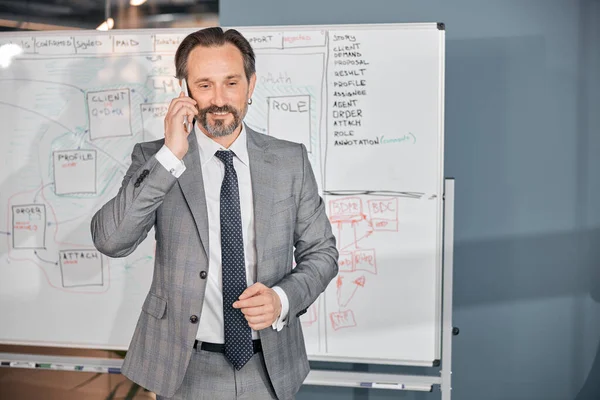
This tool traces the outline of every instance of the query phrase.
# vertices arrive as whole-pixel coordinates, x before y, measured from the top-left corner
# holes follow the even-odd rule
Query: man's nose
[[[217,86],[214,90],[213,97],[213,104],[219,107],[221,107],[225,105],[226,104],[226,100],[224,91],[221,87]]]

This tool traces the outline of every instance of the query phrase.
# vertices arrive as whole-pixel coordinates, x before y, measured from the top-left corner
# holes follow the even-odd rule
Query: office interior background
[[[445,174],[456,179],[454,286],[454,325],[461,330],[453,340],[453,398],[464,400],[600,400],[600,0],[226,0],[148,0],[138,6],[128,0],[0,0],[0,30],[52,30],[108,28],[117,29],[228,26],[444,22],[446,26]],[[124,396],[127,390],[122,377],[106,375],[80,386],[88,374],[0,369],[0,398],[101,399],[120,384],[118,394]],[[304,386],[297,399],[409,400],[440,399],[439,391],[421,393],[311,386]],[[106,352],[69,349],[31,349],[19,346],[0,346],[0,351],[107,356]],[[358,364],[335,365],[344,370],[412,373],[411,368]],[[320,368],[334,368],[330,363],[312,363]],[[149,398],[151,394],[139,393],[139,398]]]

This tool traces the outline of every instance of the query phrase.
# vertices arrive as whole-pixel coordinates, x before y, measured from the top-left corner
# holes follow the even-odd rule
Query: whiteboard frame
[[[441,28],[439,23],[385,23],[381,24],[284,25],[264,26],[223,26],[224,29],[237,29],[246,32],[296,31],[323,30],[331,31],[342,30],[411,30],[420,29],[437,31],[439,35],[439,79],[438,86],[440,90],[438,101],[438,140],[439,146],[437,155],[439,184],[438,193],[444,193],[444,145],[445,67],[445,29]],[[309,360],[314,361],[380,364],[425,367],[437,366],[443,353],[443,301],[445,282],[443,282],[444,234],[444,202],[440,200],[436,220],[437,229],[436,277],[436,302],[435,319],[437,324],[435,331],[435,359],[430,362],[426,361],[353,357],[332,356],[325,354],[309,355]],[[44,37],[53,36],[101,36],[132,35],[141,34],[145,35],[162,34],[191,33],[197,28],[168,28],[166,29],[121,29],[106,31],[86,30],[71,31],[67,30],[43,32]],[[47,342],[4,341],[0,339],[0,344],[78,348],[128,350],[121,347],[110,347],[80,343],[76,344]],[[17,37],[29,37],[38,35],[42,32],[1,32],[0,39],[4,36]],[[151,52],[172,54],[172,51],[162,52]],[[51,57],[63,57],[60,55],[52,55]],[[27,58],[26,54],[20,58]],[[136,54],[144,54],[143,51]]]
[[[408,29],[412,30],[421,28],[425,30],[437,30],[443,33],[445,30],[438,29],[439,23],[393,23],[359,24],[332,24],[310,25],[280,25],[258,26],[220,26],[224,29],[237,29],[245,31],[268,32],[272,31],[319,30],[343,30],[350,29],[354,30],[387,29],[391,30]],[[111,36],[121,34],[125,35],[148,34],[163,34],[190,33],[202,28],[159,28],[155,29],[151,28],[141,29],[112,29],[108,31],[88,30],[66,30],[44,31],[14,31],[0,32],[0,39],[4,36],[9,37],[29,37],[43,32],[43,37],[54,36]]]

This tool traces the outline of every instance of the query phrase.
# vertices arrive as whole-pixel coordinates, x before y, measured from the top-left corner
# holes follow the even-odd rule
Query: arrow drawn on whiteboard
[[[127,262],[124,267],[126,271],[132,268],[137,264],[141,262],[148,261],[152,260],[154,258],[151,256],[145,256],[131,262]]]
[[[364,275],[354,280],[354,283],[358,286],[364,287],[366,278],[365,277]]]
[[[58,262],[49,261],[42,258],[38,255],[37,251],[34,250],[34,254],[38,257],[37,258],[46,263],[52,264],[54,265],[58,265]]]
[[[102,153],[106,156],[112,160],[121,168],[126,171],[128,168],[110,154],[104,150],[100,147],[86,140],[85,142],[87,145],[92,147]]]
[[[16,108],[36,115],[61,127],[67,131],[75,136],[77,136],[77,134],[69,128],[68,127],[53,119],[49,117],[37,112],[30,109],[19,106],[9,103],[0,101],[0,104]]]
[[[367,231],[367,233],[350,244],[340,249],[340,251],[342,251],[350,247],[357,247],[358,249],[358,242],[359,242],[364,239],[368,238],[373,233],[372,229],[371,231]]]
[[[87,136],[88,132],[89,134],[89,129],[84,130],[80,136],[80,137],[77,149],[80,150],[82,146],[82,144]]]
[[[54,221],[49,221],[47,222],[47,226],[58,225],[63,224],[81,219],[82,218],[86,217],[86,215],[82,215],[69,219],[60,221],[52,222]]]
[[[74,85],[58,82],[39,80],[25,79],[21,78],[18,78],[14,79],[0,79],[0,81],[23,81],[40,83],[44,83],[57,85],[70,87],[79,91],[83,93],[85,93],[85,91],[81,88]]]
[[[346,285],[343,280],[344,276],[339,275],[336,283],[337,289],[338,304],[342,307],[346,307],[352,299],[354,295],[359,287],[364,287],[366,279],[364,275],[357,278],[353,281],[351,285]]]
[[[51,185],[54,185],[54,182],[51,182],[47,184],[42,186],[36,193],[34,196],[33,202],[36,203],[37,203],[37,199],[39,194],[47,187]]]

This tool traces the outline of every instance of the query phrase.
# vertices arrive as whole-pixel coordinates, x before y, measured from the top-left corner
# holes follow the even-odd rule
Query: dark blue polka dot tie
[[[225,164],[225,172],[220,195],[220,214],[221,238],[223,299],[224,323],[225,355],[236,369],[240,370],[253,355],[253,347],[251,330],[241,310],[232,308],[232,305],[247,287],[246,279],[239,192],[237,175],[233,165],[233,152],[218,150],[215,155]]]

